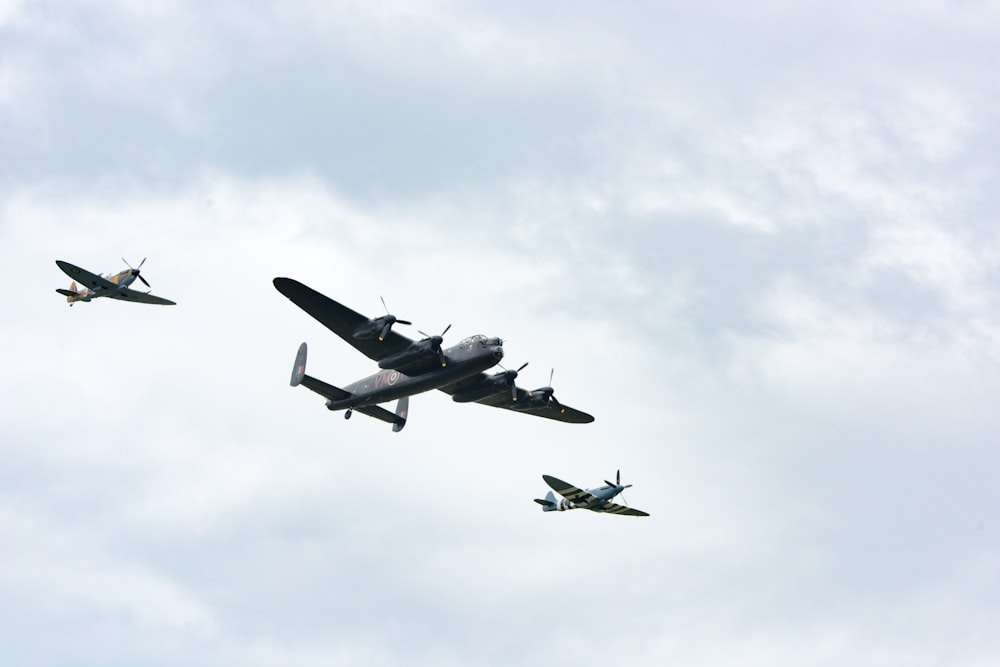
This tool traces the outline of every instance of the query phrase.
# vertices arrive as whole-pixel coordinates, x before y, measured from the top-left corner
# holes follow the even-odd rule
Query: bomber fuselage
[[[463,340],[458,344],[444,350],[446,365],[420,374],[411,376],[394,369],[383,370],[344,387],[344,391],[352,393],[351,397],[340,400],[327,400],[327,408],[337,410],[369,406],[447,386],[493,367],[503,358],[502,340],[476,335]]]

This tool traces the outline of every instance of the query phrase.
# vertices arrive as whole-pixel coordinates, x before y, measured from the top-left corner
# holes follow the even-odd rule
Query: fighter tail
[[[75,301],[81,299],[82,295],[75,282],[76,281],[72,281],[69,289],[65,289],[57,288],[56,291],[60,294],[66,296],[67,302],[71,304]]]
[[[534,499],[534,501],[542,506],[543,511],[547,512],[552,511],[558,511],[558,504],[552,491],[549,491],[544,499]]]

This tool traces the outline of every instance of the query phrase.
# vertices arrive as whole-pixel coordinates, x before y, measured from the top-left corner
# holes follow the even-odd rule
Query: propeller
[[[507,370],[502,364],[498,364],[503,370],[502,376],[504,381],[511,389],[511,397],[512,401],[517,401],[517,391],[515,383],[518,373],[528,365],[528,361],[515,370]]]
[[[548,386],[542,387],[529,392],[529,396],[539,395],[543,397],[542,400],[546,403],[550,401],[558,407],[563,408],[554,395],[554,390],[551,385],[554,372],[554,368],[550,370],[550,378]]]
[[[623,494],[624,489],[629,488],[633,485],[630,484],[622,485],[620,479],[620,468],[616,473],[616,480],[615,484],[605,479],[605,484],[611,487],[617,488],[618,490],[616,495],[620,495],[623,504],[627,506],[628,504]]]
[[[390,331],[393,324],[411,325],[412,322],[400,319],[390,313],[385,302],[384,298],[380,296],[383,306],[386,311],[386,315],[380,318],[379,318],[384,324],[378,335],[379,341],[383,341]]]
[[[127,265],[132,272],[134,276],[138,278],[141,282],[147,286],[147,288],[151,288],[150,284],[140,275],[140,269],[146,260],[145,256],[138,266],[134,268],[122,257],[122,261]]]
[[[445,355],[441,347],[443,341],[443,337],[451,327],[450,323],[442,332],[440,335],[431,336],[423,331],[418,330],[418,332],[424,336],[425,340],[429,341],[430,347],[433,351],[437,352],[441,366],[444,367],[447,365]]]

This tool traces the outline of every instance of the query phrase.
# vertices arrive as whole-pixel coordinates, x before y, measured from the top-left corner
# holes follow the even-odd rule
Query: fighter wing
[[[74,280],[88,287],[93,290],[107,290],[111,291],[115,290],[119,287],[110,281],[100,276],[62,260],[56,260],[56,265]]]
[[[552,489],[577,506],[583,508],[589,508],[602,502],[599,498],[585,491],[563,481],[548,475],[543,475],[543,479]]]
[[[126,288],[122,288],[118,291],[107,295],[108,297],[122,300],[161,305],[176,305],[175,302],[147,293]]]
[[[465,391],[475,391],[477,387],[485,387],[492,384],[494,388],[486,395],[473,401],[485,405],[569,423],[589,423],[594,421],[594,416],[563,404],[548,400],[543,402],[535,401],[527,390],[516,388],[516,401],[508,385],[496,383],[493,377],[483,372],[475,376],[441,388],[440,390],[451,395]]]
[[[369,321],[368,318],[297,281],[289,278],[278,277],[273,280],[275,288],[303,310],[369,358],[376,361],[384,357],[407,348],[414,341],[391,330],[382,342],[376,337],[365,339],[354,338],[354,333],[359,326]]]
[[[635,509],[609,502],[600,507],[595,507],[589,508],[594,511],[604,513],[609,513],[636,516],[649,516],[648,513]]]

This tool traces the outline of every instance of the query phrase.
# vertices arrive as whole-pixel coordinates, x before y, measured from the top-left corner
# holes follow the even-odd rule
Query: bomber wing
[[[589,423],[594,421],[594,416],[564,404],[550,401],[543,403],[536,403],[532,402],[527,391],[517,388],[518,401],[514,401],[509,393],[495,394],[476,401],[482,404],[555,420],[570,423]]]
[[[273,280],[275,288],[299,307],[362,353],[371,359],[377,361],[389,355],[403,350],[414,342],[391,329],[383,342],[376,338],[360,339],[354,337],[354,333],[359,326],[369,321],[368,318],[295,280],[283,277],[278,277]]]
[[[606,503],[606,504],[600,507],[594,507],[588,508],[597,512],[636,516],[649,516],[648,513],[635,509],[609,502]]]
[[[590,493],[556,478],[548,475],[543,475],[543,479],[552,489],[577,506],[581,508],[589,508],[603,503],[600,499]]]
[[[129,301],[160,305],[177,305],[173,301],[147,293],[127,288],[122,288],[118,291],[107,295],[111,298]]]
[[[56,265],[74,280],[88,287],[93,290],[106,290],[111,291],[116,290],[119,286],[100,276],[62,260],[56,260]]]
[[[550,400],[542,403],[534,401],[528,391],[518,387],[516,389],[516,401],[510,389],[506,386],[495,383],[495,378],[485,373],[479,374],[439,389],[451,395],[468,390],[475,391],[476,387],[494,383],[495,389],[490,393],[473,401],[481,404],[569,423],[589,423],[594,421],[594,416],[564,404],[555,402]]]

